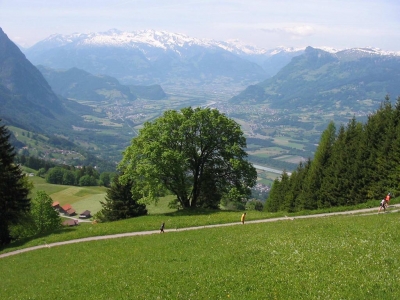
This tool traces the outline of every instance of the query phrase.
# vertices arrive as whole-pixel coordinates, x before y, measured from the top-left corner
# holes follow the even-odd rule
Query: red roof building
[[[66,220],[62,223],[62,225],[67,226],[75,226],[79,225],[78,220],[70,219]]]
[[[55,210],[59,210],[60,208],[60,203],[57,201],[53,203],[52,206]]]
[[[76,213],[76,212],[71,206],[71,208],[67,210],[65,214],[69,216],[75,215]]]

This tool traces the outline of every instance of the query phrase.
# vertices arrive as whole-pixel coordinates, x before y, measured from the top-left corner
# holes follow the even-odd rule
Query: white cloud
[[[297,25],[299,26],[295,26],[276,28],[262,28],[261,30],[265,32],[271,33],[284,34],[288,35],[294,38],[299,38],[312,35],[315,34],[316,30],[312,26],[308,25]]]

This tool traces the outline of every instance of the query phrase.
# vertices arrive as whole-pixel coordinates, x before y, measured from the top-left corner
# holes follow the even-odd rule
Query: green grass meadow
[[[43,190],[51,197],[54,202],[58,201],[62,205],[71,204],[78,214],[88,209],[93,214],[97,212],[101,209],[100,201],[104,201],[106,193],[107,188],[103,187],[93,186],[88,187],[72,186],[52,184],[46,183],[45,179],[37,176],[34,176],[29,178],[34,184],[34,188],[32,191],[32,195],[34,196],[38,190]]]
[[[399,213],[393,212],[384,214],[336,216],[321,218],[291,220],[267,223],[250,224],[177,232],[171,231],[171,226],[167,226],[167,233],[88,242],[41,249],[0,259],[0,299],[68,299],[72,297],[82,297],[86,299],[400,299],[399,275],[400,271],[400,232]]]
[[[392,209],[387,213],[363,215],[358,214],[305,219],[298,218],[266,223],[248,223],[251,221],[285,216],[285,212],[273,213],[248,211],[245,225],[240,224],[241,211],[177,211],[167,207],[174,196],[160,198],[158,205],[148,205],[149,215],[108,223],[83,223],[75,227],[65,227],[54,232],[16,241],[0,250],[0,254],[29,247],[88,237],[153,230],[155,234],[95,241],[48,247],[11,256],[0,259],[0,299],[68,299],[75,296],[87,299],[400,299],[400,275],[400,213]],[[104,199],[106,189],[102,187],[77,187],[47,184],[40,177],[30,177],[35,185],[34,191],[44,190],[55,200],[62,204],[69,203],[78,211],[87,209],[95,211],[100,200]],[[287,215],[291,217],[372,207],[378,209],[379,199],[352,207],[342,207]],[[207,225],[229,223],[234,225],[215,228],[203,228]],[[161,222],[166,224],[166,234],[158,234]],[[198,230],[180,231],[175,229],[194,227],[203,227]],[[400,203],[400,198],[394,198],[390,204]]]

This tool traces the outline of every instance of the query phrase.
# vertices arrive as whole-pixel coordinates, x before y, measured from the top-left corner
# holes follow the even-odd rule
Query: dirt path
[[[97,240],[111,239],[125,237],[145,235],[155,234],[161,232],[158,230],[153,230],[151,231],[145,231],[125,233],[109,235],[99,236],[90,237],[54,243],[36,246],[22,249],[2,254],[0,254],[0,258],[6,257],[26,252],[44,248],[49,248],[69,244],[85,242]],[[329,213],[291,217],[283,217],[248,221],[244,224],[260,223],[281,221],[288,220],[294,220],[299,219],[312,218],[325,217],[330,216],[355,214],[360,215],[368,215],[372,214],[377,213],[378,208],[370,208],[366,209],[362,209],[349,211]],[[165,229],[164,232],[175,232],[201,229],[208,228],[222,227],[225,226],[242,225],[239,221],[234,223],[218,224],[193,227],[182,228],[176,229]],[[400,208],[400,204],[396,204],[394,205],[390,205],[390,212],[395,212],[400,211],[396,208]],[[383,212],[380,214],[384,214]]]

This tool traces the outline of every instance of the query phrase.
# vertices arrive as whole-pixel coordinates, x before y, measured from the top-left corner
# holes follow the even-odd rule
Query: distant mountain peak
[[[248,55],[262,55],[271,56],[282,53],[300,53],[306,49],[306,47],[289,47],[281,46],[271,49],[267,49],[245,44],[237,39],[233,39],[225,41],[217,41],[210,39],[202,39],[196,38],[180,33],[174,33],[166,31],[150,29],[133,31],[131,32],[123,31],[113,28],[105,32],[73,33],[68,35],[54,34],[32,46],[31,48],[47,46],[44,48],[60,47],[69,44],[74,44],[82,46],[97,46],[101,47],[105,46],[137,48],[141,45],[179,52],[179,48],[187,47],[196,45],[203,47],[213,47],[220,48],[235,54]],[[369,47],[363,47],[348,49],[337,49],[330,47],[322,46],[320,47],[312,47],[331,53],[337,53],[345,50],[358,51],[375,55],[394,55],[399,56],[400,52],[386,51],[377,48]]]

